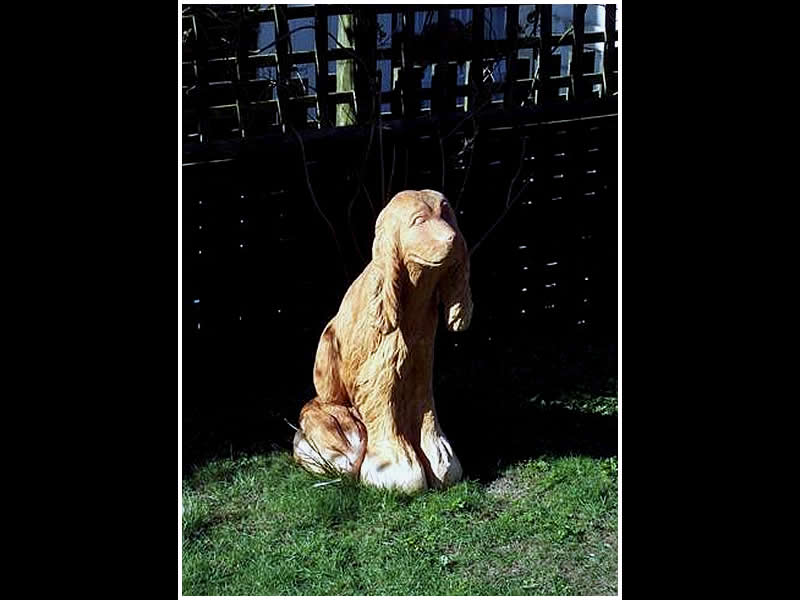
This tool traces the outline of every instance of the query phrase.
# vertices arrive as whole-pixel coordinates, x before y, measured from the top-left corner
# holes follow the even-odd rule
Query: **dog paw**
[[[410,493],[427,489],[426,477],[422,466],[416,461],[401,460],[396,457],[367,454],[361,466],[360,477],[362,482],[381,488],[391,488]]]
[[[448,329],[451,331],[458,332],[467,329],[470,323],[471,317],[471,311],[465,309],[462,303],[458,302],[450,307],[448,317]]]

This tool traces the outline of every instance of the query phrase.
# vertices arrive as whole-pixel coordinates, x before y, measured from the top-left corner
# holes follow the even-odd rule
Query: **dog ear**
[[[392,230],[391,223],[387,223],[386,210],[380,213],[377,219],[372,253],[374,262],[378,273],[370,302],[369,311],[375,326],[384,334],[394,331],[398,326],[401,312],[400,299],[402,260],[396,231]]]
[[[464,251],[462,253],[463,259],[450,268],[439,283],[439,295],[445,307],[448,329],[452,331],[462,331],[468,328],[472,318],[473,306],[469,281],[470,271],[470,265],[465,243],[459,234]]]

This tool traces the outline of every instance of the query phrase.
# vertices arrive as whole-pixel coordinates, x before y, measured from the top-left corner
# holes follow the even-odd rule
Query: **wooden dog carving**
[[[294,437],[294,457],[304,468],[319,473],[330,468],[357,476],[365,483],[409,491],[450,485],[461,478],[462,468],[438,422],[432,390],[433,349],[440,301],[444,304],[448,328],[458,332],[468,328],[473,310],[469,280],[469,255],[453,209],[442,194],[432,190],[399,192],[377,217],[371,261],[347,291],[338,312],[322,332],[315,360],[314,383],[318,395],[304,406],[300,414],[300,428]]]

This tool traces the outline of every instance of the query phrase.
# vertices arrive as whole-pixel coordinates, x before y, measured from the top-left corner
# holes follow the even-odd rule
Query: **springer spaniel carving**
[[[462,331],[469,326],[473,309],[469,281],[469,254],[453,210],[441,193],[431,190],[399,192],[377,217],[371,261],[347,291],[337,313],[324,329],[317,350],[314,371],[315,398],[306,403],[300,414],[300,427],[294,438],[294,459],[305,468],[317,474],[333,470],[353,475],[368,484],[411,492],[431,487],[442,488],[461,480],[462,468],[440,426],[435,409],[432,385],[433,354],[439,303],[443,303],[449,330]]]

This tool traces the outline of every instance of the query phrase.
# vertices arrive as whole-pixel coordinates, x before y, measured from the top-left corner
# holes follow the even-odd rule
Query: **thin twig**
[[[368,75],[367,80],[372,91],[375,92],[376,88],[373,76],[375,72],[375,69],[370,69],[364,59],[351,49],[342,45],[336,37],[328,31],[327,36],[335,42],[338,47],[355,60],[364,68],[364,72]],[[303,30],[310,29],[316,30],[316,25],[305,25],[300,27],[293,29],[277,38],[271,43],[255,51],[250,51],[250,56],[256,56],[273,47],[278,43],[295,33]],[[375,103],[373,97],[373,119],[375,115]],[[380,94],[380,89],[376,91]]]
[[[510,204],[510,198],[513,187],[519,177],[523,167],[525,151],[527,146],[528,137],[526,136],[522,138],[522,147],[519,165],[518,169],[510,184],[507,195],[506,208],[508,208]]]
[[[526,181],[519,191],[497,220],[481,239],[473,246],[469,253],[471,257],[483,241],[488,237],[501,221],[502,221],[518,199],[529,185],[530,181]]]
[[[382,117],[379,104],[377,117],[378,129],[378,141],[380,165],[380,172],[381,198],[384,199],[386,198],[384,163],[383,144],[382,123]],[[374,206],[373,207],[373,213],[375,213]],[[372,205],[371,199],[370,204]]]
[[[446,140],[455,133],[466,120],[470,118],[474,118],[478,113],[491,103],[491,95],[488,100],[473,110],[469,111],[444,138]]]
[[[476,147],[479,130],[479,127],[476,120],[473,115],[473,126],[472,149],[471,149],[469,162],[462,183],[462,185],[455,203],[455,209],[458,210],[462,196],[466,186],[472,167],[476,151]]]
[[[444,138],[446,140],[456,132],[467,119],[473,118],[485,108],[492,103],[492,96],[489,92],[489,97],[481,104],[474,109],[468,112]],[[515,56],[519,49],[520,37],[515,37],[514,42],[513,55]],[[559,47],[558,45],[572,29],[568,29],[553,48],[553,53]],[[494,70],[500,62],[496,61],[492,67],[490,74],[493,80]],[[494,35],[494,31],[491,25],[492,14],[490,10],[489,16],[490,20],[491,35]],[[508,79],[510,67],[508,64],[506,70],[506,77]],[[473,91],[480,91],[473,87]],[[541,47],[541,39],[539,42]]]
[[[568,28],[563,33],[551,50],[551,55],[555,53],[560,47],[562,41],[571,34],[573,33],[574,29],[574,24],[570,24]]]
[[[438,136],[441,159],[441,193],[445,194],[446,163],[443,140],[442,138],[440,125],[437,123],[437,132]]]
[[[384,206],[386,204],[387,200],[392,194],[392,185],[395,167],[396,153],[396,144],[392,144],[392,161],[390,174],[387,191],[389,192],[381,199],[382,205],[380,206]]]
[[[473,247],[470,251],[470,257],[506,216],[516,201],[531,182],[528,179],[513,199],[511,199],[511,194],[514,186],[522,170],[524,163],[525,151],[527,147],[528,136],[522,138],[522,147],[520,155],[519,167],[515,175],[512,179],[509,186],[505,208],[499,217],[491,227]]]
[[[354,203],[361,190],[364,185],[364,178],[373,140],[376,125],[376,121],[373,120],[370,128],[370,132],[366,149],[360,169],[356,170],[357,182],[355,191],[350,201],[350,207]],[[374,207],[370,201],[374,219],[378,217]]]
[[[404,163],[405,167],[404,184],[403,189],[407,189],[408,183],[408,173],[409,153],[409,149],[407,145],[405,148],[405,161]]]
[[[351,198],[351,200],[348,205],[347,212],[347,221],[354,247],[359,257],[362,262],[366,262],[359,246],[357,238],[355,234],[355,228],[352,221],[352,213],[355,201],[358,196],[360,189],[355,192],[357,193]]]
[[[374,216],[377,218],[377,213],[371,197],[365,184],[362,181],[362,188],[369,204],[372,210]]]
[[[341,247],[339,243],[338,237],[332,224],[318,203],[312,188],[303,141],[301,136],[291,123],[287,123],[289,128],[298,140],[300,148],[302,161],[306,180],[307,187],[313,203],[320,215],[327,225],[330,231],[340,257],[346,281],[350,280],[349,274]]]

